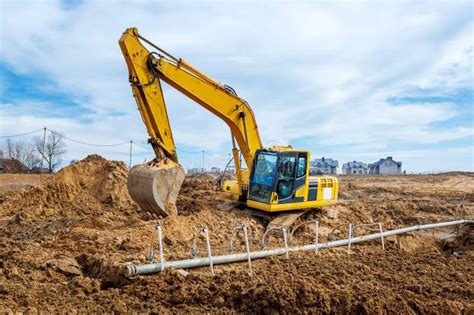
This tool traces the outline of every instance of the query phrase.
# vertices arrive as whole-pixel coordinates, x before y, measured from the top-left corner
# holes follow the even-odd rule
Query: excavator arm
[[[233,145],[233,153],[239,190],[247,186],[249,174],[247,170],[251,169],[255,153],[262,145],[254,114],[246,101],[237,96],[233,89],[214,80],[196,69],[184,61],[173,56],[144,38],[140,36],[136,28],[128,28],[118,41],[128,66],[129,72],[129,78],[138,107],[150,138],[149,140],[156,154],[156,159],[148,165],[139,165],[132,168],[129,178],[129,190],[134,200],[143,208],[162,215],[168,215],[167,207],[173,207],[182,182],[184,172],[178,163],[178,159],[169,121],[160,80],[165,82],[217,116],[229,126],[231,133]],[[141,40],[156,49],[160,53],[152,53],[146,49]],[[144,191],[150,188],[154,191],[160,190],[164,193],[159,196]],[[240,164],[239,151],[248,167],[246,171]],[[163,169],[168,170],[163,177]]]
[[[136,29],[128,29],[121,38],[119,44],[127,64],[129,72],[129,81],[132,87],[134,97],[137,103],[139,111],[147,130],[149,136],[149,140],[155,152],[157,159],[162,159],[167,157],[176,162],[178,162],[175,145],[169,121],[160,80],[155,77],[155,73],[151,69],[152,54],[138,41]]]

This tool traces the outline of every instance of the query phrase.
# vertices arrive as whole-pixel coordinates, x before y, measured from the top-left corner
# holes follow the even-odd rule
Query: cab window
[[[298,158],[297,176],[298,177],[304,176],[306,173],[306,164],[307,158],[306,160],[306,155],[300,155]]]
[[[294,156],[288,156],[282,155],[280,160],[279,167],[279,179],[294,179],[295,171],[296,157]]]
[[[274,179],[277,172],[277,155],[275,154],[260,152],[257,157],[256,164],[254,164],[254,171],[252,179],[250,184],[249,195],[250,199],[265,202],[269,202],[273,188]]]
[[[297,160],[297,156],[293,154],[281,154],[278,167],[278,176],[277,193],[280,200],[290,197],[292,195],[294,187],[294,181],[296,173]]]
[[[260,153],[257,158],[257,163],[255,169],[253,181],[255,183],[270,186],[272,185],[274,176],[276,172],[276,166],[277,156],[275,155]]]

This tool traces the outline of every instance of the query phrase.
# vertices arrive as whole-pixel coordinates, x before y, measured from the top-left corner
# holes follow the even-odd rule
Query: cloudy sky
[[[227,1],[198,2],[112,1],[4,1],[0,5],[0,135],[16,134],[46,127],[64,132],[67,137],[92,144],[117,144],[131,140],[146,147],[147,136],[129,87],[127,69],[117,42],[126,27],[137,26],[142,35],[219,81],[233,87],[254,108],[264,144],[288,144],[311,151],[313,157],[331,157],[343,162],[354,160],[372,162],[389,155],[402,162],[407,172],[450,170],[474,170],[474,79],[473,6],[471,1],[420,2],[404,1],[237,2]],[[165,97],[181,162],[187,167],[200,166],[204,149],[206,166],[223,164],[227,160],[231,146],[228,128],[210,113],[170,88],[165,86]],[[109,158],[128,161],[129,145],[94,147],[68,141],[67,161],[81,158],[90,153],[98,153]],[[152,158],[152,151],[134,145],[133,163]]]

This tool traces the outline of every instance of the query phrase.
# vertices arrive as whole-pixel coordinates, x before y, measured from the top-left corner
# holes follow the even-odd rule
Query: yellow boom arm
[[[262,145],[254,114],[247,102],[238,96],[233,89],[214,80],[196,69],[183,60],[173,56],[141,36],[135,28],[128,28],[118,40],[129,70],[129,78],[138,107],[150,137],[149,139],[157,158],[147,164],[137,165],[132,168],[128,178],[128,186],[131,197],[137,202],[142,209],[161,215],[168,215],[176,211],[176,199],[184,178],[184,171],[179,164],[162,90],[161,81],[165,82],[197,103],[224,121],[230,127],[237,181],[227,181],[222,184],[223,190],[229,197],[238,199],[249,207],[269,212],[313,208],[336,203],[338,183],[336,178],[327,176],[317,177],[310,176],[310,155],[308,150],[295,150],[291,146],[283,147],[275,146],[264,149]],[[157,50],[153,54],[141,43],[145,43]],[[241,165],[241,156],[245,160],[246,170]]]
[[[239,186],[246,185],[248,180],[248,173],[243,174],[242,169],[239,163],[238,151],[235,146],[236,141],[248,168],[251,169],[256,150],[262,148],[262,145],[254,114],[247,102],[239,97],[230,87],[223,85],[197,70],[183,60],[174,57],[139,35],[137,28],[128,28],[118,42],[125,57],[129,69],[131,85],[140,111],[150,137],[150,141],[158,158],[167,157],[177,162],[176,148],[174,143],[161,87],[160,80],[164,81],[223,120],[230,128],[234,145],[233,152]],[[158,50],[161,54],[151,53],[141,44],[140,39]]]

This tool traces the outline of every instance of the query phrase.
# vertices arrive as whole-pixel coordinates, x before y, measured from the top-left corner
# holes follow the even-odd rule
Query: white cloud
[[[94,112],[83,117],[46,118],[52,104],[37,104],[33,116],[25,104],[17,104],[17,109],[3,105],[1,134],[20,132],[46,125],[64,132],[71,137],[98,143],[103,142],[114,143],[129,139],[146,139],[146,133],[131,95],[126,67],[117,44],[118,39],[126,27],[137,26],[143,35],[174,54],[183,58],[220,81],[230,84],[252,105],[265,143],[284,143],[303,138],[314,139],[318,145],[357,145],[374,148],[389,147],[394,142],[417,144],[435,143],[474,136],[471,126],[439,126],[442,122],[463,114],[454,103],[432,104],[413,103],[393,105],[385,101],[391,96],[402,96],[417,88],[435,89],[441,93],[471,86],[473,82],[472,66],[473,54],[471,5],[467,2],[417,3],[340,2],[334,3],[196,3],[160,3],[117,1],[86,2],[67,10],[57,1],[4,1],[1,5],[1,59],[16,72],[43,77],[63,93],[70,95],[79,105]],[[195,104],[167,88],[166,95],[175,140],[179,146],[202,148],[216,152],[229,149],[229,133],[223,123]]]

